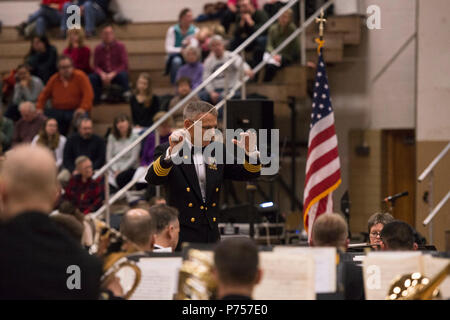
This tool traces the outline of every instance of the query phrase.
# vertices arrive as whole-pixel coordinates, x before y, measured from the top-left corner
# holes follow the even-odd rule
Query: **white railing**
[[[231,53],[231,58],[205,80],[188,95],[184,98],[142,134],[131,144],[119,153],[100,169],[95,173],[93,179],[96,179],[102,175],[105,175],[105,192],[109,192],[108,181],[108,171],[115,162],[116,162],[128,152],[138,145],[150,134],[154,131],[171,116],[186,104],[190,99],[196,95],[224,71],[233,64],[243,50],[254,40],[265,31],[286,11],[300,1],[300,26],[284,41],[271,53],[272,58],[288,45],[293,40],[301,34],[301,48],[302,66],[306,63],[305,57],[306,53],[305,42],[305,33],[306,29],[320,14],[322,10],[324,11],[335,2],[333,0],[329,0],[317,10],[317,11],[304,22],[304,0],[291,0],[272,17],[259,29],[248,38],[238,47]],[[123,196],[131,188],[143,177],[136,177],[110,198],[105,193],[105,204],[92,215],[98,219],[106,210],[106,223],[109,224],[110,206]],[[232,87],[225,96],[215,107],[217,110],[224,106],[226,101],[234,96],[236,92],[242,87],[245,95],[245,83],[249,80],[249,76],[245,76]],[[259,71],[268,63],[264,59],[252,70],[255,75]]]
[[[432,220],[443,206],[448,200],[450,196],[450,190],[439,203],[435,208],[434,205],[433,198],[434,192],[433,188],[434,180],[434,174],[433,170],[438,163],[442,160],[450,149],[450,141],[446,146],[433,160],[422,173],[419,177],[418,180],[419,183],[429,176],[428,204],[429,208],[429,214],[423,222],[423,226],[429,226],[429,243],[432,244],[433,242],[433,225]]]

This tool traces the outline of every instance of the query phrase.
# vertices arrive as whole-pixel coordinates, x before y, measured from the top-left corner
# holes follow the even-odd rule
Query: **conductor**
[[[175,207],[179,210],[180,234],[179,245],[183,242],[204,243],[210,243],[218,241],[220,237],[218,226],[219,202],[219,192],[224,179],[228,179],[245,181],[256,178],[260,175],[261,167],[259,160],[259,153],[256,149],[256,136],[247,132],[241,134],[240,141],[232,140],[237,145],[236,152],[244,155],[242,161],[237,161],[237,157],[226,157],[227,149],[224,144],[210,134],[217,126],[217,111],[211,104],[201,101],[188,103],[183,112],[184,128],[173,132],[169,138],[169,142],[158,146],[155,150],[154,161],[149,168],[146,178],[149,184],[166,186],[168,205]]]

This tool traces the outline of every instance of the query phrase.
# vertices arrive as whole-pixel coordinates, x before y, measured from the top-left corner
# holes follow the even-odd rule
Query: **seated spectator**
[[[45,35],[38,37],[33,37],[31,41],[31,47],[29,52],[25,58],[25,62],[31,67],[31,74],[36,76],[40,78],[45,85],[49,79],[57,70],[57,50],[54,46],[50,44],[48,39]]]
[[[132,244],[125,245],[127,251],[131,252],[136,251],[149,252],[153,251],[156,228],[155,219],[151,216],[149,212],[143,209],[131,209],[124,214],[120,226],[120,231]]]
[[[395,220],[392,215],[388,213],[375,213],[371,215],[368,221],[369,242],[374,250],[379,250],[381,243],[381,232],[384,226],[391,222]]]
[[[86,155],[93,163],[93,169],[96,170],[100,169],[105,163],[105,158],[106,148],[104,140],[100,137],[94,134],[93,133],[93,127],[92,120],[88,118],[83,118],[79,121],[78,128],[78,132],[68,138],[64,149],[63,164],[64,168],[69,171],[69,174],[76,174],[75,161],[79,156]]]
[[[341,215],[333,213],[320,215],[315,221],[312,228],[312,234],[311,245],[315,247],[335,247],[338,249],[338,253],[343,253],[347,248],[349,243],[348,234],[348,227],[346,222]],[[362,272],[361,268],[350,262],[343,262],[338,268],[342,267],[342,272],[340,272],[342,278],[338,279],[338,282],[342,283],[343,287],[344,300],[364,300],[364,286]],[[338,293],[341,286],[338,286]]]
[[[82,224],[83,228],[83,233],[81,237],[81,243],[85,248],[89,248],[94,242],[94,226],[85,218],[83,213],[73,205],[70,201],[65,200],[61,202],[58,208],[58,212],[61,214],[66,215],[73,217]]]
[[[138,138],[138,135],[132,132],[132,123],[127,115],[122,114],[116,117],[113,124],[112,133],[108,136],[107,145],[106,161],[109,162],[114,157]],[[109,180],[109,183],[116,188],[121,189],[131,180],[138,165],[139,159],[140,147],[137,146],[127,153],[112,165],[111,170],[111,176]]]
[[[250,0],[240,0],[239,11],[236,18],[236,29],[234,33],[234,36],[230,44],[230,50],[233,51],[264,24],[268,19],[265,12],[261,10],[257,10],[253,5]],[[253,52],[253,66],[256,66],[262,59],[266,47],[267,37],[264,32],[263,34],[259,36],[244,49],[248,52]]]
[[[12,101],[4,115],[14,121],[19,120],[20,114],[18,110],[18,106],[23,102],[29,101],[35,103],[36,103],[40,94],[44,87],[42,80],[36,76],[32,76],[30,72],[31,68],[29,65],[24,64],[17,66],[16,73],[16,83],[14,87],[14,92]]]
[[[96,181],[92,179],[93,173],[93,166],[91,160],[86,156],[80,156],[75,160],[76,174],[73,175],[65,189],[64,199],[71,202],[72,204],[84,214],[86,214],[94,212],[100,208],[104,199],[103,177],[99,177]]]
[[[227,9],[223,15],[221,21],[221,23],[225,29],[225,31],[227,34],[229,30],[232,23],[236,22],[236,16],[238,12],[239,8],[239,1],[237,0],[228,0],[227,3]],[[258,1],[256,0],[251,0],[251,2],[254,8],[258,9]]]
[[[286,5],[289,0],[269,0],[264,4],[263,8],[266,13],[268,16],[270,18],[276,14],[280,9]]]
[[[254,288],[262,279],[262,271],[259,265],[259,256],[258,249],[254,242],[248,238],[229,238],[218,243],[214,251],[214,269],[213,274],[217,284],[217,298],[223,300],[251,300]]]
[[[233,64],[229,67],[206,86],[206,90],[200,92],[199,96],[201,100],[215,104],[222,100],[226,91],[225,82],[226,80],[230,90],[235,83],[239,81],[241,67],[242,65],[242,59],[238,56]],[[205,61],[204,66],[203,81],[204,81],[219,68],[231,58],[231,52],[226,50],[224,44],[222,36],[215,35],[211,40],[211,53]],[[247,76],[252,77],[253,75],[252,71],[248,64],[244,62],[244,71]],[[240,94],[238,90],[234,98],[238,98]]]
[[[415,238],[414,229],[410,225],[402,221],[395,220],[386,224],[381,231],[381,246],[382,250],[389,251],[406,251],[417,250],[419,245],[415,242]]]
[[[2,163],[0,174],[2,209],[0,213],[0,273],[0,299],[51,300],[62,299],[66,300],[81,299],[98,299],[100,288],[100,278],[102,274],[101,262],[91,255],[52,222],[49,216],[55,203],[58,187],[56,179],[56,167],[51,153],[43,147],[20,146],[10,152]],[[67,284],[75,282],[68,280],[70,276],[67,271],[70,265],[76,265],[81,269],[80,285],[79,289],[69,290]]]
[[[178,219],[179,213],[177,209],[173,207],[168,206],[164,204],[155,205],[150,208],[150,213],[155,221],[156,223],[156,230],[154,247],[153,252],[174,252],[177,246],[179,238],[180,225]]]
[[[150,127],[153,123],[153,118],[156,113],[160,110],[160,100],[158,96],[153,93],[150,76],[148,73],[141,73],[138,78],[136,84],[136,88],[130,100],[130,103],[132,118],[134,125],[139,128],[146,128]]]
[[[40,7],[36,12],[29,16],[28,20],[20,24],[17,28],[22,36],[25,36],[26,29],[32,24],[35,23],[34,34],[40,37],[44,35],[49,28],[59,26],[63,15],[62,11],[64,3],[68,2],[70,0],[42,0]]]
[[[35,104],[31,102],[24,102],[19,106],[19,110],[21,114],[21,119],[15,124],[12,143],[13,146],[23,143],[31,143],[35,136],[43,126],[47,118],[42,114],[37,112]]]
[[[198,32],[198,28],[192,24],[193,20],[193,16],[192,12],[189,8],[185,8],[180,12],[179,17],[179,21],[177,25],[171,26],[168,30],[166,34],[165,47],[166,52],[168,55],[166,66],[166,74],[170,74],[170,80],[172,84],[175,84],[177,74],[178,70],[183,64],[183,59],[181,55],[182,47],[187,47],[185,46],[190,45],[184,41],[187,38],[192,35],[194,35]]]
[[[156,136],[154,131],[147,136],[144,143],[141,158],[141,166],[147,170],[147,167],[152,163],[154,159],[153,157],[154,151],[157,145],[156,142]],[[173,126],[173,119],[170,117],[158,127],[159,139],[160,140],[158,145],[168,142],[169,137],[172,132]],[[168,113],[161,111],[156,114],[153,121],[156,122]]]
[[[74,28],[69,30],[67,35],[68,43],[67,48],[63,52],[63,54],[71,58],[73,62],[75,68],[83,71],[87,74],[90,74],[92,71],[90,64],[91,51],[89,47],[85,46],[84,42],[85,40],[85,35],[83,29]]]
[[[183,50],[183,56],[186,64],[180,67],[177,73],[176,80],[178,80],[183,77],[186,77],[190,79],[192,84],[192,89],[194,89],[202,83],[203,69],[203,65],[200,60],[201,56],[201,52],[199,48],[193,46],[189,46]]]
[[[148,202],[148,203],[150,207],[156,205],[166,205],[167,203],[167,202],[165,198],[161,196],[153,196]]]
[[[85,73],[80,70],[74,69],[72,59],[66,56],[60,56],[58,63],[59,72],[52,76],[39,97],[37,105],[37,108],[43,112],[49,117],[55,118],[57,120],[60,130],[63,135],[67,135],[74,119],[84,115],[92,108],[93,91],[88,78]],[[45,105],[50,99],[52,107],[45,109]]]
[[[0,136],[1,146],[0,155],[7,151],[11,146],[13,135],[14,128],[14,124],[12,120],[2,115],[1,110],[0,108]]]
[[[95,98],[94,103],[100,103],[103,88],[109,88],[111,92],[113,89],[119,92],[123,99],[127,100],[129,96],[128,60],[128,55],[124,44],[116,40],[113,28],[111,25],[107,25],[102,29],[101,36],[102,42],[95,48],[94,57],[94,73],[89,75],[94,91]]]
[[[197,22],[202,22],[214,20],[220,20],[226,12],[227,8],[226,4],[223,2],[218,2],[214,3],[206,3],[203,7],[203,13],[198,16],[195,20]]]
[[[63,15],[61,22],[61,32],[64,36],[68,28],[66,23],[70,15],[67,11],[67,8],[71,5],[75,4],[79,6],[81,10],[81,14],[84,19],[86,32],[86,36],[89,38],[95,35],[96,27],[102,23],[106,20],[110,0],[75,0],[64,4]]]
[[[177,84],[177,95],[170,100],[169,111],[174,107],[191,92],[192,88],[191,87],[191,80],[186,77],[182,77],[177,80],[176,86]],[[178,109],[172,116],[175,122],[175,127],[180,128],[184,127],[183,111],[185,106],[189,103],[199,101],[197,94],[193,97],[188,101],[187,101],[185,105]]]
[[[281,52],[281,53],[274,56],[270,59],[268,64],[266,65],[264,81],[268,82],[272,80],[278,70],[295,62],[299,59],[300,51],[300,47],[299,38],[297,37],[286,46]],[[275,24],[270,27],[266,49],[267,53],[270,54],[275,49],[296,30],[296,26],[292,21],[293,11],[290,9],[283,13]]]
[[[57,168],[60,169],[63,162],[63,153],[66,142],[66,137],[60,134],[58,130],[58,124],[55,118],[48,118],[45,122],[38,135],[35,136],[32,141],[32,145],[40,145],[48,148],[53,154],[55,158]]]

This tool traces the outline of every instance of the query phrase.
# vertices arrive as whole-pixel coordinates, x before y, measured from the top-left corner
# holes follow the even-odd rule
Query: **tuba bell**
[[[180,269],[178,285],[178,292],[176,296],[176,300],[209,300],[214,298],[217,285],[212,275],[213,267],[214,266],[212,254],[208,252],[201,251],[196,249],[190,249],[188,252],[187,258],[183,263]]]
[[[140,283],[141,279],[141,271],[135,262],[129,259],[130,256],[141,251],[136,245],[126,239],[126,237],[118,231],[106,225],[106,223],[100,220],[87,215],[85,218],[91,227],[93,241],[89,249],[89,253],[98,257],[103,261],[103,273],[101,279],[101,287],[106,289],[112,281],[118,281],[123,291],[123,297],[128,300],[133,294]]]
[[[433,279],[429,279],[418,272],[401,276],[393,282],[389,290],[386,300],[430,300],[439,298],[439,286],[450,273],[450,263],[448,263],[446,267],[439,272]]]

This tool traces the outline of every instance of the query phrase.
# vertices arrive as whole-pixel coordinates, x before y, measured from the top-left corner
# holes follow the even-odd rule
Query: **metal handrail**
[[[427,226],[438,212],[448,200],[450,197],[450,190],[446,195],[439,203],[431,212],[426,218],[423,222],[423,226]]]
[[[134,148],[151,133],[163,123],[173,114],[179,110],[183,106],[192,98],[209,84],[232,64],[233,64],[238,57],[240,52],[246,48],[249,44],[265,31],[286,11],[300,0],[292,0],[282,8],[262,26],[249,37],[231,53],[231,58],[205,80],[189,94],[175,105],[166,115],[161,118],[143,133],[131,144],[115,156],[94,174],[93,179],[96,179],[102,175],[116,162],[128,152]]]
[[[325,10],[334,2],[334,0],[330,0],[321,7],[287,38],[275,49],[272,51],[271,56],[273,57],[281,51],[295,38],[300,34],[313,22],[315,18],[319,16],[322,9]],[[221,108],[225,104],[226,100],[232,98],[235,94],[245,82],[249,80],[249,76],[245,76],[242,80],[237,81],[236,83],[225,97],[218,103],[214,106],[217,110]],[[137,177],[132,180],[120,190],[109,200],[109,205],[111,205],[120,198],[139,181],[141,177]],[[108,204],[104,204],[103,206],[96,211],[93,215],[96,219],[108,208]],[[255,74],[261,70],[267,63],[267,61],[263,60],[252,70]]]
[[[445,148],[438,154],[428,166],[422,173],[419,177],[418,180],[418,182],[422,182],[430,173],[439,162],[446,154],[450,149],[450,141]]]

